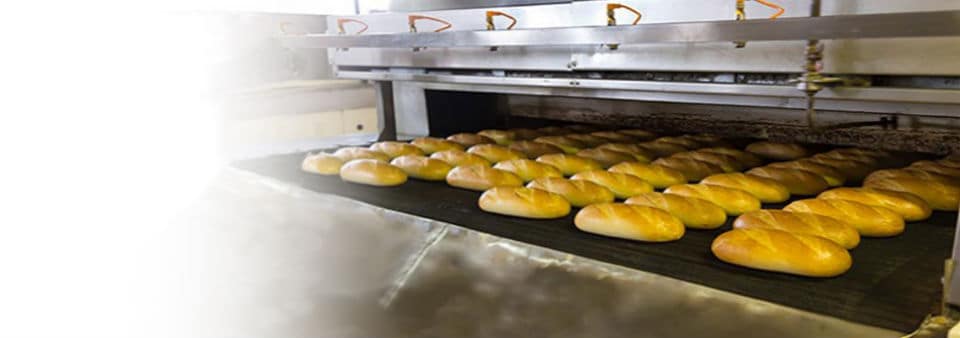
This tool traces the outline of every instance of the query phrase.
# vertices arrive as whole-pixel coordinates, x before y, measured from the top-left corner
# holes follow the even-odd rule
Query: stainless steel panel
[[[429,125],[424,88],[407,82],[394,82],[393,84],[397,134],[406,137],[424,136],[429,135]]]
[[[390,11],[399,11],[403,12],[420,11],[428,11],[454,9],[486,8],[493,7],[518,6],[561,3],[568,3],[573,0],[434,0],[430,1],[414,0],[390,0],[388,7]]]

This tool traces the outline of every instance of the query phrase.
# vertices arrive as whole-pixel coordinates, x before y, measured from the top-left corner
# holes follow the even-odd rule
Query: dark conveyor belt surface
[[[343,182],[336,176],[321,176],[300,172],[300,163],[305,154],[299,153],[237,162],[236,167],[297,185],[314,191],[342,196],[389,209],[455,224],[495,235],[555,249],[598,260],[650,272],[796,308],[869,325],[907,332],[913,331],[924,317],[935,310],[939,302],[944,259],[949,256],[957,215],[949,212],[935,212],[931,219],[917,223],[909,223],[903,236],[884,239],[865,239],[852,253],[854,264],[850,271],[836,278],[816,279],[754,270],[726,264],[716,259],[709,250],[714,237],[729,229],[733,218],[729,218],[727,225],[717,230],[689,230],[681,240],[669,243],[653,244],[603,237],[581,232],[572,224],[576,209],[566,218],[554,220],[532,220],[502,216],[483,212],[477,206],[478,192],[452,188],[441,182],[428,182],[412,180],[398,187],[380,188]],[[764,205],[769,208],[782,206]]]

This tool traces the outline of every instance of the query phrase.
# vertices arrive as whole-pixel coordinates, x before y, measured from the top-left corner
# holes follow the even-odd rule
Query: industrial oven
[[[960,2],[935,0],[755,1],[632,0],[628,1],[393,1],[389,12],[327,19],[326,32],[283,33],[278,37],[288,49],[327,49],[338,78],[370,80],[376,88],[380,133],[368,142],[511,128],[583,124],[599,127],[639,128],[661,135],[711,133],[740,146],[751,140],[797,142],[816,150],[850,146],[891,151],[904,163],[960,152]],[[334,331],[341,336],[606,336],[685,337],[701,336],[822,337],[945,335],[959,317],[960,281],[953,263],[958,256],[957,212],[937,211],[926,221],[908,224],[903,236],[865,240],[852,252],[854,268],[836,278],[816,279],[748,269],[723,263],[710,254],[710,242],[726,229],[690,231],[678,242],[652,244],[602,237],[577,231],[570,216],[556,220],[531,220],[484,213],[477,206],[478,193],[414,179],[394,189],[364,186],[299,171],[305,151],[236,162],[238,168],[315,193],[314,202],[332,209],[357,210],[378,220],[369,234],[402,233],[404,250],[375,245],[354,251],[380,258],[388,250],[396,263],[377,277],[388,281],[374,290],[340,298],[368,302],[377,314],[352,323],[350,331]],[[356,226],[347,218],[329,219],[348,231]]]

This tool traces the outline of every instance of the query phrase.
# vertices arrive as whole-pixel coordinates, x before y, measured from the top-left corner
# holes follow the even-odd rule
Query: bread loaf
[[[585,180],[593,182],[608,188],[612,191],[617,198],[624,199],[647,192],[653,191],[652,185],[634,176],[625,174],[612,172],[601,170],[592,170],[578,173],[572,176],[570,180]]]
[[[655,154],[655,157],[666,157],[678,153],[683,152],[689,150],[682,146],[676,144],[661,142],[657,142],[652,141],[640,143],[637,145]]]
[[[534,130],[545,136],[556,136],[568,134],[573,133],[573,130],[567,128],[555,126],[549,126],[545,127]]]
[[[711,249],[715,256],[724,262],[756,269],[814,277],[833,277],[844,273],[852,266],[852,259],[848,251],[831,241],[820,237],[771,229],[754,228],[735,229],[722,234],[713,241]]]
[[[583,231],[604,236],[651,242],[663,242],[676,240],[681,238],[686,230],[679,219],[660,209],[649,207],[616,203],[591,204],[580,210],[576,215],[574,221],[577,228]]]
[[[568,138],[579,142],[583,144],[587,147],[595,147],[605,143],[609,143],[610,141],[606,139],[588,134],[568,134],[563,136]]]
[[[441,160],[455,167],[457,166],[472,165],[482,165],[489,166],[492,164],[482,157],[459,150],[447,150],[436,152],[430,155],[430,158]]]
[[[821,199],[838,199],[859,202],[868,205],[887,208],[897,213],[906,221],[919,221],[929,218],[932,212],[931,208],[924,200],[917,196],[909,193],[869,188],[856,188],[842,187],[829,190],[822,193],[816,198]]]
[[[909,179],[916,179],[932,181],[954,186],[960,187],[960,178],[955,178],[948,176],[921,170],[920,169],[907,167],[908,168],[878,170],[873,172],[864,179],[864,184],[868,184],[869,182],[881,179],[900,179],[904,178]]]
[[[678,218],[687,227],[699,229],[714,229],[720,227],[726,222],[727,216],[724,210],[715,204],[706,200],[690,197],[652,192],[637,195],[630,198],[625,201],[626,204],[639,205],[657,208],[665,211]]]
[[[901,178],[893,179],[886,178],[872,180],[864,185],[865,187],[909,193],[919,197],[925,201],[932,209],[944,211],[957,211],[960,204],[960,186],[951,185],[936,181],[913,178]]]
[[[602,165],[594,160],[574,155],[562,154],[549,154],[538,157],[536,161],[551,165],[559,169],[563,175],[570,176],[579,172],[602,169]]]
[[[578,207],[583,207],[592,204],[613,202],[615,197],[612,191],[605,187],[589,181],[583,180],[570,180],[562,178],[546,177],[535,179],[526,185],[527,188],[538,189],[561,195],[573,206]]]
[[[393,159],[390,164],[404,171],[410,177],[423,180],[434,181],[440,181],[444,180],[447,174],[453,167],[445,162],[440,160],[418,155],[404,155]]]
[[[741,190],[717,186],[698,184],[683,184],[669,187],[663,193],[703,199],[713,203],[723,208],[726,213],[733,216],[739,215],[749,211],[760,209],[761,205],[760,200],[746,192]]]
[[[657,136],[656,134],[645,130],[637,129],[622,129],[616,131],[619,133],[625,135],[630,136],[640,141],[654,140]]]
[[[562,149],[552,145],[533,141],[524,140],[522,141],[514,141],[508,148],[523,153],[528,158],[534,159],[542,155],[558,153],[565,153]]]
[[[663,189],[673,185],[686,183],[687,179],[680,171],[662,166],[650,164],[644,164],[637,162],[624,162],[613,166],[608,169],[609,171],[627,174],[635,176],[649,183],[654,187],[658,189]]]
[[[464,150],[463,146],[457,143],[442,139],[433,137],[419,137],[412,140],[411,144],[418,147],[426,154],[430,154],[441,151],[450,150]]]
[[[371,145],[369,149],[383,153],[392,158],[407,155],[423,155],[424,153],[417,147],[411,144],[393,141],[384,141],[380,142],[377,142]]]
[[[635,144],[619,143],[607,143],[597,147],[596,149],[605,149],[630,154],[634,159],[634,161],[644,163],[650,163],[656,157],[654,153]]]
[[[400,169],[382,161],[371,159],[356,159],[345,163],[341,168],[340,173],[341,179],[348,182],[356,183],[375,186],[393,186],[403,184],[407,179],[407,175]]]
[[[487,137],[494,140],[497,144],[502,145],[508,145],[513,142],[516,136],[513,132],[502,130],[489,129],[485,130],[480,130],[477,134]]]
[[[518,151],[513,150],[503,146],[490,144],[481,144],[470,147],[466,152],[482,157],[492,163],[508,160],[526,158],[524,154]]]
[[[719,186],[742,190],[752,195],[757,198],[763,203],[779,203],[785,201],[790,198],[790,193],[787,187],[774,180],[757,176],[746,175],[742,173],[727,173],[711,175],[705,178],[699,183],[703,184]]]
[[[574,154],[580,150],[586,148],[587,146],[581,142],[562,136],[544,136],[542,137],[538,137],[533,141],[549,144],[555,146],[561,149],[568,154]]]
[[[599,163],[605,168],[608,168],[616,164],[623,162],[630,162],[634,161],[634,157],[630,154],[602,148],[591,148],[582,150],[576,153],[577,156],[593,159]]]
[[[692,159],[684,158],[678,158],[670,157],[668,158],[661,158],[654,161],[653,164],[662,166],[676,170],[682,173],[689,182],[697,182],[710,175],[716,174],[724,172],[723,168],[714,164]]]
[[[514,141],[531,140],[541,136],[545,136],[545,135],[535,130],[526,128],[514,128],[507,131],[513,133],[514,137]]]
[[[904,231],[904,220],[897,213],[885,208],[872,206],[852,201],[832,199],[807,199],[792,202],[782,210],[800,212],[809,212],[842,220],[855,227],[862,236],[871,237],[888,237],[898,235]]]
[[[845,183],[846,177],[839,171],[833,167],[801,159],[801,160],[782,162],[777,162],[769,164],[768,167],[775,168],[803,170],[811,172],[818,175],[826,181],[828,186],[832,187],[841,186]]]
[[[672,155],[670,158],[675,158],[690,159],[713,164],[720,167],[725,172],[736,172],[744,169],[743,165],[737,162],[736,158],[728,155],[706,152],[691,151],[687,152],[683,152]]]
[[[709,134],[697,134],[695,135],[683,135],[687,138],[696,142],[702,146],[715,147],[720,148],[729,149],[730,145],[727,141],[720,137],[715,135]]]
[[[763,165],[763,160],[757,156],[748,152],[732,148],[718,147],[713,147],[711,148],[707,148],[699,149],[698,152],[720,154],[734,157],[742,166],[744,168],[751,168]]]
[[[877,160],[885,160],[891,158],[893,155],[889,152],[882,150],[873,149],[855,148],[842,148],[840,149],[836,149],[831,151],[837,153],[853,155],[862,156],[869,156]]]
[[[360,147],[346,147],[336,150],[332,155],[338,157],[341,161],[346,162],[357,159],[371,159],[384,162],[388,162],[391,158],[383,153]]]
[[[829,188],[829,186],[825,179],[814,173],[805,170],[764,167],[757,167],[746,172],[746,175],[767,178],[776,181],[785,186],[791,194],[800,195],[815,195]]]
[[[467,166],[458,166],[449,171],[445,179],[448,184],[455,187],[471,190],[482,191],[489,189],[496,186],[522,186],[523,182],[519,177],[512,173],[482,165],[469,165]]]
[[[486,190],[479,199],[478,204],[481,209],[487,212],[526,218],[543,219],[560,218],[569,214],[571,206],[562,196],[541,190],[518,187],[499,186]]]
[[[631,136],[612,131],[599,131],[591,133],[591,135],[605,139],[608,142],[631,143],[635,143],[639,141],[639,140]]]
[[[856,228],[841,220],[821,215],[811,213],[776,210],[756,210],[741,215],[734,221],[733,228],[759,228],[774,229],[794,233],[818,236],[830,240],[847,249],[854,249],[860,243],[860,235]]]
[[[683,137],[667,136],[654,139],[654,143],[667,143],[677,145],[689,150],[697,149],[703,147],[700,143],[688,138]]]
[[[960,169],[947,166],[936,162],[924,160],[925,161],[918,161],[913,163],[908,167],[928,172],[951,177],[954,178],[960,178]]]
[[[557,177],[562,178],[563,176],[560,170],[550,165],[532,160],[526,159],[516,159],[498,162],[492,167],[494,168],[514,173],[525,182],[528,182],[541,177]]]
[[[811,162],[830,166],[835,168],[844,174],[848,182],[860,182],[872,171],[876,169],[872,164],[854,159],[841,159],[823,156],[821,153],[804,160]]]
[[[868,167],[873,168],[877,168],[879,163],[875,157],[867,155],[850,152],[830,151],[814,155],[814,157],[830,158],[839,160],[850,161],[855,161],[863,163],[866,163]]]
[[[302,170],[308,172],[323,175],[335,175],[339,174],[339,171],[344,162],[339,158],[331,154],[323,153],[319,153],[315,154],[308,154],[302,162],[301,167]]]
[[[496,142],[492,139],[485,136],[480,135],[471,133],[457,133],[459,134],[454,134],[447,137],[446,140],[462,145],[464,147],[468,147],[479,144],[495,144]]]
[[[779,161],[786,161],[799,159],[807,156],[807,150],[800,145],[796,144],[772,142],[768,141],[760,141],[749,144],[745,150],[762,158]]]

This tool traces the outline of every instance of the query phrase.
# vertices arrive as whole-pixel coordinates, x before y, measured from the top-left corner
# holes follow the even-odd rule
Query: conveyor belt
[[[937,212],[927,221],[909,224],[904,235],[885,239],[865,239],[852,252],[854,263],[852,269],[838,277],[826,279],[809,278],[754,270],[726,264],[716,259],[709,250],[714,237],[729,229],[733,218],[729,218],[726,226],[716,230],[689,230],[681,240],[669,243],[653,244],[603,237],[578,231],[573,224],[573,213],[563,219],[551,220],[533,220],[509,217],[482,212],[477,206],[478,192],[452,188],[441,182],[409,181],[400,187],[382,188],[345,183],[335,176],[319,176],[300,171],[300,163],[305,154],[300,153],[236,162],[236,167],[292,183],[314,191],[343,196],[386,208],[450,223],[493,234],[586,257],[688,281],[727,291],[856,322],[906,332],[914,330],[925,315],[935,311],[939,303],[944,259],[949,257],[957,213]],[[767,209],[783,205],[765,205]]]

